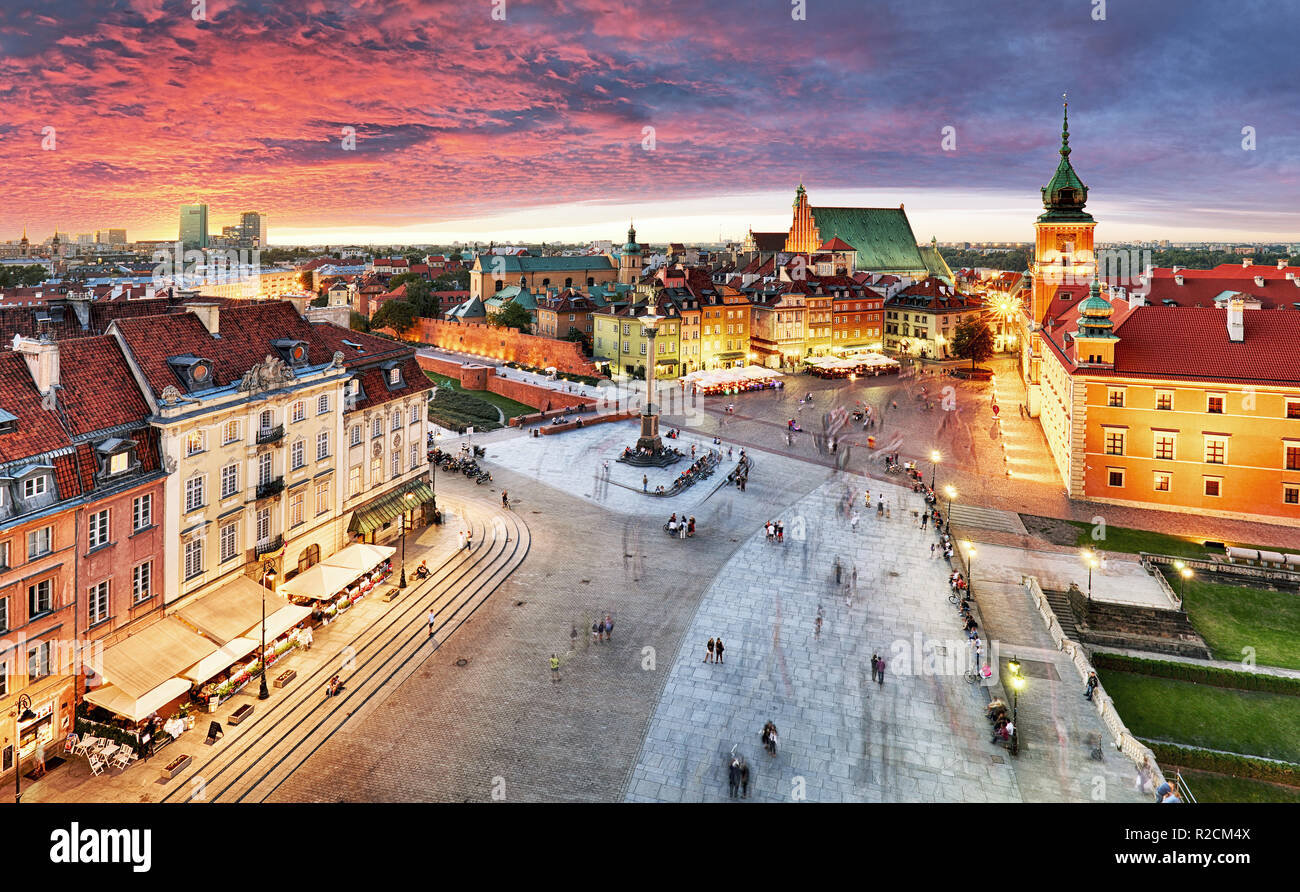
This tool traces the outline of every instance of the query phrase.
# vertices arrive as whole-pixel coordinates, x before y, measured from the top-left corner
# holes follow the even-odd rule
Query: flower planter
[[[163,778],[169,780],[175,777],[187,768],[191,764],[192,760],[191,755],[184,754],[177,757],[167,764],[162,770],[162,774]]]
[[[237,708],[232,714],[228,720],[231,725],[237,725],[251,715],[254,710],[254,705],[247,703]]]
[[[295,670],[287,670],[279,675],[274,682],[274,687],[278,688],[282,688],[295,679],[297,674]]]

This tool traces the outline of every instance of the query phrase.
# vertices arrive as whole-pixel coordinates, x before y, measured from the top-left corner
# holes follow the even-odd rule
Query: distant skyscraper
[[[241,232],[240,238],[246,247],[266,247],[267,231],[267,215],[255,212],[244,212],[241,216],[240,228]]]
[[[207,248],[209,239],[207,215],[208,207],[204,204],[193,204],[191,205],[182,205],[180,209],[180,233],[179,237],[185,248]]]
[[[127,244],[127,235],[125,229],[115,229],[111,228],[107,230],[107,238],[106,243],[112,245],[123,245]]]

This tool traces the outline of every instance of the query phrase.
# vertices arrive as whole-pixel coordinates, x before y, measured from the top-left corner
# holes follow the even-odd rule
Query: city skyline
[[[580,0],[553,10],[513,2],[502,20],[461,14],[453,3],[414,4],[389,17],[352,9],[321,11],[300,2],[207,10],[208,20],[77,3],[11,6],[0,14],[1,69],[17,102],[0,134],[0,185],[7,193],[2,231],[87,231],[108,218],[140,239],[175,238],[175,208],[187,202],[205,202],[221,218],[258,206],[276,221],[271,244],[615,240],[632,217],[649,241],[709,241],[784,226],[793,189],[801,180],[822,204],[906,205],[919,241],[1023,241],[1056,158],[1062,91],[1070,91],[1072,155],[1102,226],[1101,241],[1164,238],[1185,241],[1290,241],[1296,229],[1297,114],[1285,93],[1298,68],[1264,3],[1246,3],[1215,27],[1214,53],[1188,53],[1208,19],[1173,15],[1169,2],[1108,10],[1108,20],[1094,21],[1086,5],[1004,2],[976,11],[938,1],[873,13],[870,31],[825,25],[855,13],[849,4],[815,4],[799,22],[784,8],[742,18],[732,3],[699,10],[682,3],[613,6]],[[975,41],[1001,18],[1024,28]],[[648,31],[673,38],[646,42]]]

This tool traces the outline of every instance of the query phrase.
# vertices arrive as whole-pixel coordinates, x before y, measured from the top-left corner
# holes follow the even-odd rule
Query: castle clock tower
[[[643,257],[643,252],[636,240],[635,228],[630,224],[627,243],[623,247],[619,259],[618,281],[622,284],[629,285],[636,285],[640,279]]]

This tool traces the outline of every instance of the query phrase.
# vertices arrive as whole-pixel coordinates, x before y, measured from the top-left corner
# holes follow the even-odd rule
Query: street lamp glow
[[[977,555],[976,549],[970,541],[964,540],[962,543],[962,548],[969,556],[973,557]]]
[[[951,485],[947,485],[945,488],[945,494],[949,500],[955,499],[957,495],[955,488]]]

